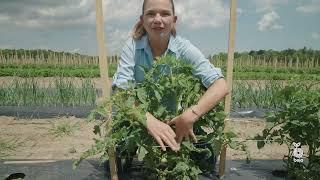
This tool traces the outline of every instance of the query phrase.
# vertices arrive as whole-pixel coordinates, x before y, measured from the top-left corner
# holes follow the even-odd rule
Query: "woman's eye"
[[[155,14],[151,12],[150,12],[145,15],[152,16]]]

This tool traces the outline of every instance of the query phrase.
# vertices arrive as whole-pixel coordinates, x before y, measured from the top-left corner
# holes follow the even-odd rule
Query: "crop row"
[[[45,65],[26,64],[22,65],[10,64],[0,65],[0,76],[7,76],[30,77],[77,77],[88,78],[99,77],[100,74],[98,65],[81,65],[77,66],[71,65]],[[234,79],[241,79],[264,80],[270,79],[273,80],[287,80],[291,79],[310,80],[320,80],[320,69],[316,68],[307,69],[283,68],[274,69],[272,68],[262,68],[247,67],[243,68],[234,68]],[[115,64],[110,64],[108,72],[111,78],[116,71],[117,65]],[[225,75],[225,68],[222,69]]]
[[[320,79],[320,74],[301,74],[283,73],[277,73],[259,72],[235,72],[233,76],[234,76],[234,79],[243,80],[314,80],[319,81]]]
[[[76,83],[71,80],[59,79],[52,80],[45,86],[31,78],[32,79],[13,80],[10,82],[0,85],[0,106],[34,106],[38,105],[53,106],[92,106],[96,104],[96,99],[98,96],[96,87],[91,79],[85,79],[80,83]],[[232,108],[248,108],[250,107],[265,108],[271,109],[274,108],[282,101],[276,98],[278,93],[282,90],[286,82],[287,81],[247,81],[242,80],[238,81],[235,81],[233,85],[232,102]],[[316,87],[320,90],[320,86]]]
[[[92,106],[96,104],[96,99],[97,93],[93,83],[90,79],[86,79],[80,84],[76,84],[70,80],[59,79],[49,82],[47,86],[40,85],[40,83],[33,79],[24,79],[20,80],[13,80],[10,82],[5,83],[0,86],[0,105],[3,106],[68,106]]]
[[[65,66],[63,65],[40,65],[28,64],[22,65],[11,64],[7,65],[0,65],[0,76],[7,76],[30,77],[81,77],[86,78],[99,77],[99,66],[97,65],[87,65],[89,66],[83,65],[78,66],[70,65]],[[116,64],[110,64],[109,67],[109,75],[110,77],[115,73],[117,66]]]

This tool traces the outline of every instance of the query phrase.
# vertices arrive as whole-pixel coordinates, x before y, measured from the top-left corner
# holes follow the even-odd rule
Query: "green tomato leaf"
[[[138,150],[138,160],[140,161],[144,161],[142,160],[146,157],[144,156],[149,152],[142,146],[140,146]]]
[[[160,93],[156,90],[154,92],[156,97],[158,101],[161,101],[161,97]]]
[[[93,132],[95,132],[93,133],[97,135],[97,133],[100,137],[101,135],[100,126],[99,125],[95,125],[94,128]]]
[[[264,141],[260,140],[261,141],[257,141],[257,145],[258,149],[260,149],[264,147],[265,143]]]
[[[144,88],[141,88],[137,89],[137,94],[138,98],[142,103],[146,103],[147,101],[147,94],[145,89]]]

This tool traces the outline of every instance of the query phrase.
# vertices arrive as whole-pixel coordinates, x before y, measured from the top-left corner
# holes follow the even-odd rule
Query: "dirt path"
[[[14,151],[10,152],[11,156],[5,156],[4,159],[54,159],[58,160],[65,159],[74,159],[79,157],[81,153],[90,148],[93,143],[94,134],[92,132],[94,124],[86,122],[85,119],[80,119],[73,117],[64,117],[52,119],[16,119],[13,117],[0,116],[0,140],[17,140],[17,142]],[[227,127],[234,130],[240,139],[244,140],[253,136],[257,133],[261,132],[265,125],[264,121],[260,119],[254,119],[232,119],[227,123]],[[274,144],[265,146],[262,150],[258,150],[256,146],[256,142],[250,141],[245,142],[248,146],[253,159],[282,159],[283,155],[287,153],[286,147]],[[63,124],[68,124],[74,127],[78,127],[73,129],[73,134],[61,137],[55,137],[51,130]],[[229,148],[227,152],[227,159],[245,159],[245,153],[233,150]]]
[[[252,159],[281,159],[288,153],[288,149],[285,145],[273,144],[266,144],[265,147],[259,150],[257,147],[257,142],[253,140],[247,140],[249,139],[253,139],[253,137],[259,133],[262,133],[262,130],[265,128],[266,124],[264,120],[263,119],[247,118],[240,118],[235,119],[235,118],[227,122],[226,127],[227,129],[231,130],[236,133],[239,140],[241,141],[245,141],[246,146],[247,145]],[[235,150],[228,148],[227,153],[227,159],[244,159],[247,157],[246,156],[244,152]]]
[[[46,119],[22,119],[16,120],[15,118],[2,116],[0,119],[0,136],[2,140],[17,140],[16,147],[14,152],[8,152],[12,155],[6,157],[6,159],[69,159],[78,158],[80,154],[90,147],[93,142],[94,134],[92,133],[93,127],[93,123],[88,123],[83,119],[79,119],[72,117],[68,118]],[[73,134],[60,137],[56,137],[53,131],[58,125],[62,125],[65,124],[69,124],[73,132]]]

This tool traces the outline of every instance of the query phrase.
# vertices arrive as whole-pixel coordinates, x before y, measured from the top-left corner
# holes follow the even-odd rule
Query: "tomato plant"
[[[215,164],[210,164],[210,156],[219,154],[222,145],[226,143],[235,148],[247,149],[243,144],[233,141],[235,134],[231,132],[223,133],[225,114],[223,111],[223,103],[219,104],[213,109],[201,117],[194,125],[194,131],[198,139],[199,143],[193,143],[186,141],[182,142],[179,152],[175,152],[167,148],[167,151],[162,151],[160,147],[148,132],[146,128],[146,112],[150,112],[158,119],[165,122],[179,115],[187,108],[197,103],[201,96],[205,93],[206,89],[202,84],[200,80],[192,75],[192,65],[185,63],[181,59],[177,59],[171,56],[164,56],[156,61],[150,70],[141,67],[145,72],[145,80],[140,84],[129,83],[130,88],[127,90],[118,90],[112,95],[111,99],[95,110],[90,118],[94,119],[96,113],[108,118],[108,110],[112,105],[113,113],[112,121],[101,121],[101,124],[95,127],[95,133],[100,134],[102,139],[95,139],[96,143],[90,150],[86,151],[76,164],[77,164],[83,159],[96,154],[100,154],[103,161],[109,158],[107,149],[115,146],[123,160],[130,160],[133,156],[137,156],[139,161],[143,161],[143,169],[148,174],[150,179],[198,179],[198,174],[213,171]],[[110,133],[102,133],[110,130]]]
[[[281,144],[286,144],[288,148],[288,155],[284,156],[284,161],[286,164],[289,176],[299,179],[311,180],[320,178],[320,94],[319,90],[315,89],[311,86],[304,86],[295,84],[297,85],[290,85],[283,89],[279,97],[283,99],[283,106],[281,106],[279,111],[270,113],[267,117],[268,127],[263,130],[263,134],[256,136],[256,139],[263,140],[257,143],[258,148],[262,148],[267,143],[275,142]],[[308,148],[308,152],[304,152],[305,159],[299,159],[299,163],[295,158],[297,152],[295,148],[291,148],[297,144]],[[298,149],[301,154],[302,150]]]

